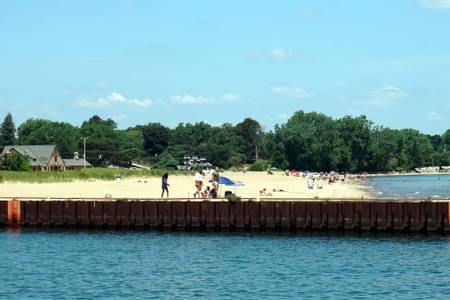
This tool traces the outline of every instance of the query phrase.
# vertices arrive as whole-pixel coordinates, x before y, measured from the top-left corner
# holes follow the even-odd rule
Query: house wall
[[[63,170],[65,169],[64,162],[58,149],[55,148],[48,162],[47,169],[48,170]]]

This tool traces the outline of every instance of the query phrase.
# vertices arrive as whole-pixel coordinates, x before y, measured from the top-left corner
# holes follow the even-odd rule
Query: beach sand
[[[39,198],[109,198],[160,198],[161,192],[161,178],[127,178],[120,181],[83,181],[64,183],[0,183],[0,198],[26,197]],[[368,187],[355,181],[338,182],[333,184],[323,183],[323,189],[308,189],[306,179],[301,177],[285,176],[281,173],[277,172],[272,175],[268,175],[264,172],[223,172],[220,176],[225,176],[233,180],[238,180],[244,183],[244,186],[233,187],[221,186],[221,196],[226,191],[231,191],[243,198],[258,198],[259,192],[264,188],[274,196],[260,197],[269,199],[290,198],[317,198],[321,199],[332,198],[351,198],[355,199],[366,198],[372,198]],[[170,198],[192,198],[195,191],[193,176],[169,176],[169,184]],[[273,192],[273,189],[284,190],[284,192]]]

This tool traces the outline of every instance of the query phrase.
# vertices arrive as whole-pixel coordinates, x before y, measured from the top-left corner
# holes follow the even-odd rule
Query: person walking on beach
[[[162,199],[165,191],[166,191],[167,198],[169,197],[169,193],[168,186],[169,186],[168,182],[168,178],[169,174],[166,172],[162,177],[162,192],[161,197]]]
[[[202,195],[201,190],[202,192],[203,181],[203,177],[201,169],[198,169],[195,174],[194,177],[196,192],[194,193],[194,197],[195,199],[198,195],[199,199]]]

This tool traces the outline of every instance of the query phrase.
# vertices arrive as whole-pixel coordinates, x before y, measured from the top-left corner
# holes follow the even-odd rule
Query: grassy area
[[[123,169],[101,168],[94,168],[92,169],[88,169],[77,171],[55,171],[39,172],[27,171],[23,172],[7,171],[0,171],[0,182],[15,182],[38,183],[70,182],[78,180],[115,180],[116,176],[120,176],[121,178],[140,177],[148,178],[151,177],[161,177],[167,170],[135,170]],[[174,175],[191,175],[191,173],[182,171],[169,171],[169,174]]]

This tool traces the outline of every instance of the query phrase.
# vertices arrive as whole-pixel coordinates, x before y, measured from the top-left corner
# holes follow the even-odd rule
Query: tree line
[[[158,123],[151,123],[123,129],[117,129],[117,123],[110,119],[103,119],[96,115],[85,121],[79,127],[65,122],[56,122],[44,119],[29,118],[16,129],[11,114],[6,115],[0,129],[0,150],[4,145],[17,144],[27,145],[48,144],[56,144],[64,158],[72,157],[74,152],[83,153],[83,138],[87,138],[86,147],[86,159],[96,166],[105,166],[109,164],[128,166],[133,162],[148,164],[155,168],[175,169],[185,155],[196,155],[204,157],[211,163],[222,168],[240,167],[248,163],[261,169],[270,166],[284,169],[291,168],[314,171],[371,172],[408,171],[418,167],[450,165],[450,129],[439,135],[428,135],[413,129],[404,129],[398,130],[376,125],[364,116],[346,116],[337,120],[321,113],[298,111],[283,124],[277,125],[273,130],[264,131],[260,123],[255,120],[248,118],[235,125],[228,123],[217,126],[213,126],[204,122],[193,123],[180,123],[173,129]]]

